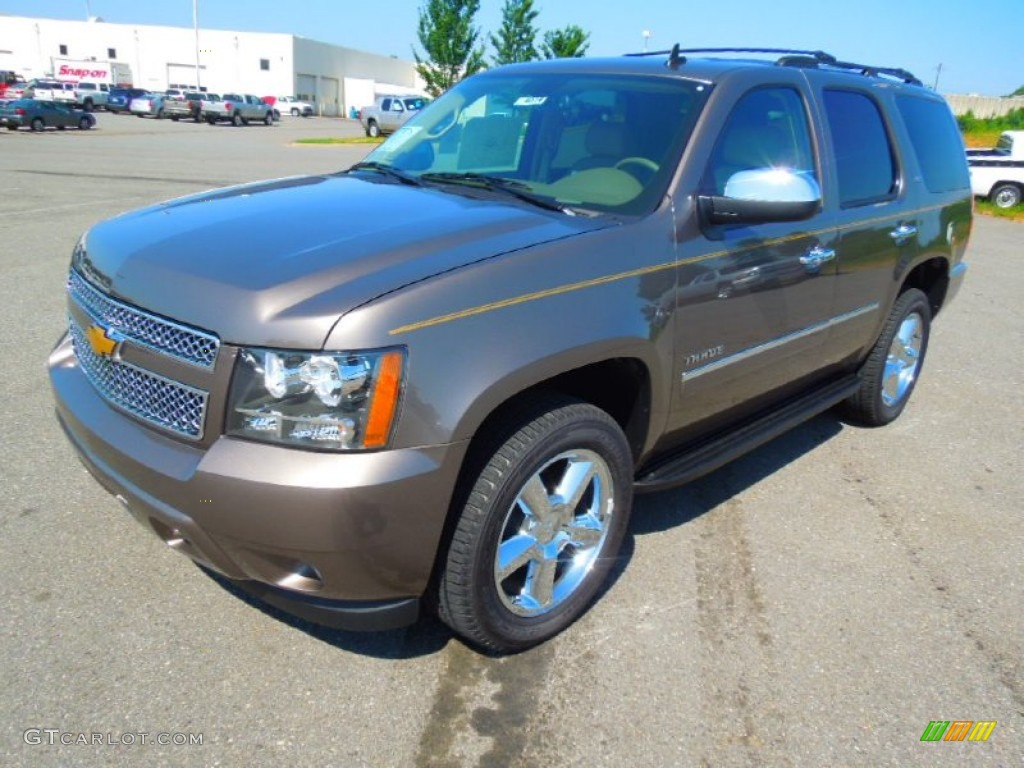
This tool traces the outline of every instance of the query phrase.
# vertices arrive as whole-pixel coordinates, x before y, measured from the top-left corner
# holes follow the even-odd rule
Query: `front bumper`
[[[78,366],[67,335],[50,354],[49,371],[59,421],[87,469],[142,523],[173,549],[236,582],[247,591],[269,603],[308,620],[349,629],[387,629],[416,621],[419,599],[428,585],[451,497],[467,443],[352,454],[317,453],[222,437],[206,448],[163,435],[111,407],[97,393]]]

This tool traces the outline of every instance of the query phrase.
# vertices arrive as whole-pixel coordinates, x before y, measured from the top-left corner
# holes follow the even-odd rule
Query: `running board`
[[[637,493],[653,492],[685,484],[715,470],[814,417],[856,393],[861,383],[859,376],[851,375],[808,393],[717,437],[699,443],[657,462],[636,478],[634,488]]]

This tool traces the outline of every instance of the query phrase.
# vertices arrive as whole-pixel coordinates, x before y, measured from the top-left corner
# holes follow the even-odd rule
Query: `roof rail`
[[[820,50],[743,47],[691,48],[682,50],[677,43],[671,50],[656,51],[625,54],[629,56],[669,56],[668,66],[675,68],[686,62],[685,54],[728,53],[747,53],[780,55],[775,63],[779,66],[832,69],[855,72],[872,77],[890,77],[909,84],[924,85],[921,81],[909,71],[899,68],[884,67],[841,61],[832,55]]]

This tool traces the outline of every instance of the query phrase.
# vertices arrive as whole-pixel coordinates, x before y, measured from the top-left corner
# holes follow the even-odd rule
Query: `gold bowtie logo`
[[[111,357],[118,346],[118,341],[109,337],[106,330],[102,326],[96,325],[91,325],[86,332],[86,336],[91,348],[96,355],[103,357]]]

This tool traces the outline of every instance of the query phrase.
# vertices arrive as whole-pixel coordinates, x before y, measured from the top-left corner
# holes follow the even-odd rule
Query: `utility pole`
[[[933,90],[937,91],[938,89],[939,78],[941,74],[943,64],[940,62],[936,69],[936,74],[933,86]]]
[[[193,21],[195,40],[196,85],[197,92],[201,90],[200,65],[199,35],[198,18],[198,0],[193,0]]]
[[[643,51],[645,54],[648,50],[648,43],[651,36],[651,30],[643,30],[641,34],[642,34],[644,40],[643,47]]]

